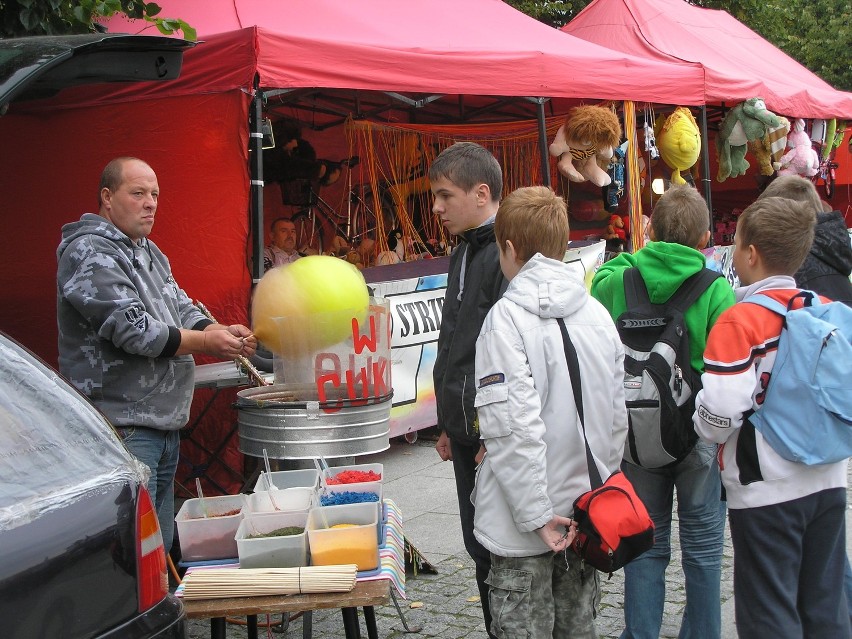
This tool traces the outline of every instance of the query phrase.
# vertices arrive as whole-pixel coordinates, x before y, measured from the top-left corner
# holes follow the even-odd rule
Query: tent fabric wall
[[[79,219],[82,213],[97,210],[97,186],[102,168],[113,158],[127,154],[146,160],[157,172],[161,195],[152,237],[170,259],[176,280],[192,298],[199,298],[223,321],[246,323],[250,280],[246,257],[249,183],[246,121],[248,116],[249,97],[238,90],[217,94],[206,94],[32,113],[11,112],[0,119],[0,134],[4,151],[0,156],[0,190],[3,194],[4,233],[0,237],[0,250],[4,266],[0,271],[4,302],[0,310],[0,327],[55,366],[57,362],[56,297],[56,252],[62,224]]]
[[[658,62],[616,52],[564,34],[521,13],[499,0],[431,0],[427,2],[401,2],[397,0],[363,0],[348,3],[330,0],[161,0],[162,14],[181,17],[195,28],[203,42],[184,56],[187,65],[218,43],[213,35],[238,32],[247,47],[254,47],[257,57],[256,66],[262,88],[299,89],[307,87],[498,96],[528,96],[653,101],[673,104],[686,97],[696,105],[702,96],[703,74],[698,64],[676,62]],[[139,32],[150,25],[115,16],[106,23],[111,32]],[[211,76],[230,69],[209,66]],[[254,31],[251,42],[245,33]]]
[[[681,0],[595,0],[561,29],[565,33],[645,60],[691,62],[702,64],[705,76],[701,102],[692,102],[687,94],[676,103],[686,105],[727,103],[731,106],[752,97],[763,97],[770,111],[787,116],[809,118],[852,118],[852,93],[837,91],[813,73],[724,11],[693,6]]]

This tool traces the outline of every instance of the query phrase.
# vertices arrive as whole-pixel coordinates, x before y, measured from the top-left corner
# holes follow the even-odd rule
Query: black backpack
[[[677,464],[692,450],[698,438],[693,427],[692,416],[695,409],[695,396],[701,387],[700,375],[691,367],[689,339],[684,317],[686,311],[721,274],[705,268],[688,278],[665,304],[651,304],[644,280],[636,267],[624,271],[626,311],[617,318],[616,326],[625,350],[625,373],[624,384],[629,426],[624,455],[626,461],[645,468],[661,468]]]

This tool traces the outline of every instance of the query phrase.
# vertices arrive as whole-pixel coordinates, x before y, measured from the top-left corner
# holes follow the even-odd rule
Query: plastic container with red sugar
[[[327,485],[335,485],[346,484],[352,490],[363,490],[362,484],[370,484],[381,483],[383,475],[383,464],[377,463],[372,464],[364,464],[334,467],[330,467],[326,469],[324,478]]]
[[[341,504],[368,501],[373,503],[380,512],[382,497],[382,487],[383,465],[379,463],[330,467],[324,472],[319,501],[321,505]],[[373,497],[367,499],[368,495],[376,495]]]

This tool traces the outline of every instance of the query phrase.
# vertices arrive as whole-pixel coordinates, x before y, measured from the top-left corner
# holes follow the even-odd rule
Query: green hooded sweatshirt
[[[651,242],[634,254],[622,253],[602,265],[594,276],[590,293],[605,306],[615,321],[626,309],[623,279],[625,270],[637,266],[646,284],[651,303],[664,304],[686,279],[705,266],[705,256],[698,250],[679,244],[663,242]],[[703,356],[709,331],[721,313],[736,302],[732,286],[723,278],[718,278],[685,313],[685,321],[689,335],[692,367],[699,372],[704,372]]]

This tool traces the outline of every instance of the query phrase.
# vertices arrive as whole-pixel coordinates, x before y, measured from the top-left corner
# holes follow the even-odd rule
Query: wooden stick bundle
[[[243,569],[237,568],[214,568],[195,570],[188,573],[183,580],[183,598],[188,600],[193,599],[204,599],[332,592],[349,592],[354,588],[356,580],[356,564],[346,565],[298,567],[294,568]]]

